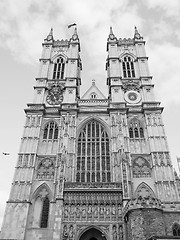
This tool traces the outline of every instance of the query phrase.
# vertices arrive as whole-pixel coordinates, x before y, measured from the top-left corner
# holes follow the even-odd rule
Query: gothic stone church
[[[72,36],[69,40],[54,40],[52,29],[44,41],[39,73],[34,90],[34,101],[26,105],[26,120],[10,195],[8,199],[1,232],[0,239],[27,240],[139,240],[162,239],[180,239],[180,202],[161,114],[163,109],[154,97],[154,86],[148,67],[148,58],[145,52],[145,42],[136,27],[133,38],[116,38],[111,27],[107,42],[107,58],[106,65],[107,77],[108,97],[104,96],[93,81],[91,86],[82,97],[80,97],[81,73],[82,67],[80,55],[80,43],[76,27]]]

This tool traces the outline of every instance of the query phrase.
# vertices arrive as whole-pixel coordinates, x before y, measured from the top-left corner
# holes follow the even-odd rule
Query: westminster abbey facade
[[[135,240],[162,239],[180,239],[180,205],[179,196],[169,152],[161,114],[163,109],[154,96],[154,86],[148,67],[148,58],[145,52],[145,42],[136,27],[133,38],[116,38],[111,27],[107,42],[107,58],[106,62],[108,97],[104,96],[92,80],[92,86],[80,97],[81,74],[82,66],[80,55],[80,43],[76,27],[70,40],[54,40],[52,29],[44,41],[39,73],[34,90],[34,101],[28,104],[25,110],[26,118],[22,139],[10,195],[8,199],[1,231],[0,239],[29,240]]]

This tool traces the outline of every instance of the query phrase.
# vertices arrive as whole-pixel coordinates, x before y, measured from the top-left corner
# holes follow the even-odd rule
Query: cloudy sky
[[[106,83],[105,60],[107,55],[106,50],[106,42],[109,31],[111,25],[117,38],[133,37],[135,24],[146,41],[146,50],[149,61],[150,70],[155,84],[155,91],[157,99],[165,106],[163,117],[172,158],[172,162],[176,165],[176,156],[180,156],[180,141],[179,143],[180,126],[179,122],[180,116],[180,17],[180,0],[174,0],[75,0],[0,0],[0,80],[1,84],[0,105],[1,113],[0,136],[0,159],[1,163],[0,172],[0,227],[3,218],[5,203],[8,199],[9,193],[22,135],[25,116],[23,109],[26,108],[26,104],[31,102],[33,98],[33,85],[35,85],[35,77],[37,77],[39,64],[38,60],[41,56],[42,47],[41,44],[53,26],[54,30],[54,39],[63,39],[70,38],[72,34],[72,29],[67,30],[67,25],[75,22],[78,26],[78,32],[81,43],[81,55],[83,66],[81,96],[91,84],[92,79],[95,79],[97,84],[106,95],[107,92]],[[10,156],[4,156],[1,152],[10,152]]]

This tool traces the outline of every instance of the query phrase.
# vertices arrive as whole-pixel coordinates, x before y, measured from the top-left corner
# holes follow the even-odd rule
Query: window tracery
[[[63,58],[61,57],[57,58],[57,59],[54,64],[53,75],[53,79],[62,79],[64,78],[65,62]]]
[[[144,130],[142,126],[141,127],[141,122],[137,119],[132,119],[129,125],[129,136],[131,139],[144,138]]]
[[[133,59],[129,56],[125,56],[122,61],[123,75],[124,78],[135,78],[135,74],[134,63]]]
[[[180,225],[177,223],[175,223],[172,228],[173,234],[173,236],[180,236]]]
[[[57,124],[53,121],[50,122],[45,126],[43,135],[43,139],[46,140],[57,140],[58,138],[58,128]]]
[[[77,166],[76,181],[79,182],[111,182],[110,165],[109,140],[109,138],[105,129],[100,123],[94,120],[92,120],[92,121],[86,124],[81,131],[78,138],[77,151]]]
[[[149,162],[145,159],[141,157],[139,157],[135,159],[133,163],[133,177],[136,178],[142,178],[151,177],[151,170]]]
[[[47,159],[42,160],[38,167],[37,172],[37,178],[40,179],[53,179],[54,177],[55,172],[54,167],[53,161],[52,160],[47,158]]]

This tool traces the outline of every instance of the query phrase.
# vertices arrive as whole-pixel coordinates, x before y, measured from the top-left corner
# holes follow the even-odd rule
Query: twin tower
[[[154,97],[154,86],[148,67],[148,58],[145,52],[145,42],[136,27],[133,38],[116,38],[111,27],[107,42],[107,58],[106,62],[108,97],[104,96],[93,81],[91,86],[82,97],[80,97],[81,73],[82,67],[80,55],[80,43],[76,27],[70,40],[54,40],[52,29],[44,41],[39,73],[34,90],[34,101],[28,104],[25,110],[26,118],[22,139],[10,195],[8,199],[1,232],[0,239],[27,240],[128,240],[168,239],[180,238],[180,208],[179,195],[170,158],[167,141],[161,114],[163,109]]]

